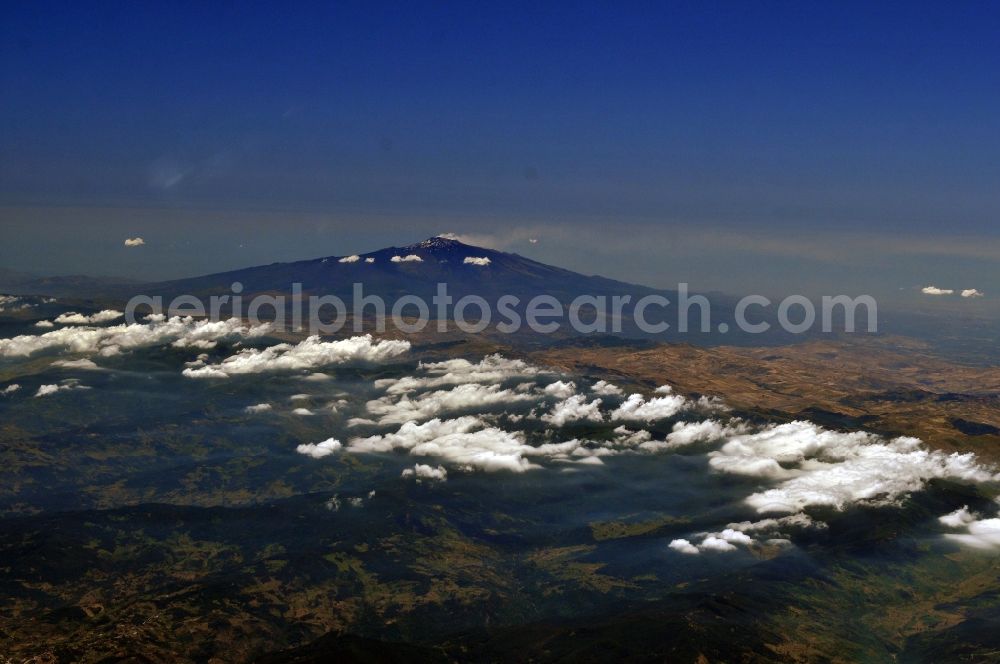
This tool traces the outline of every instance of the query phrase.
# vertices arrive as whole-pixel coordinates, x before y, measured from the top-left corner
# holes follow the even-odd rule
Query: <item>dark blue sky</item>
[[[241,3],[25,3],[5,3],[0,15],[0,265],[46,273],[79,272],[177,276],[254,263],[371,249],[444,231],[464,233],[569,267],[652,283],[686,280],[712,288],[773,288],[798,278],[805,289],[842,287],[895,290],[950,279],[1000,291],[1000,10],[988,3],[575,3],[557,4],[474,3],[273,5]],[[148,245],[126,252],[120,245],[125,236],[143,235]]]

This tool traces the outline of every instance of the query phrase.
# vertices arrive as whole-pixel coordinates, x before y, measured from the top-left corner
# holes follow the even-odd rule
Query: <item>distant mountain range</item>
[[[287,263],[279,263],[142,286],[154,292],[205,294],[230,292],[231,283],[239,281],[243,286],[244,293],[289,292],[293,282],[301,283],[304,292],[331,294],[347,298],[352,295],[353,283],[364,283],[364,292],[393,298],[410,293],[428,298],[435,293],[438,283],[448,283],[449,292],[457,295],[474,294],[491,299],[508,293],[525,299],[545,292],[567,302],[582,294],[606,295],[628,293],[646,295],[658,290],[597,276],[589,276],[541,263],[515,254],[469,245],[452,238],[437,236],[418,243],[350,256],[332,256]]]
[[[648,337],[633,323],[632,306],[643,297],[657,294],[671,301],[670,307],[650,306],[644,316],[651,324],[663,320],[671,324],[669,332],[657,334],[656,338],[719,343],[772,343],[783,340],[780,332],[763,335],[745,335],[739,332],[733,318],[736,298],[716,293],[710,294],[712,329],[709,333],[679,334],[676,327],[678,292],[623,282],[595,275],[585,275],[535,261],[516,254],[470,245],[449,237],[436,236],[417,243],[349,256],[331,256],[287,263],[277,263],[169,281],[141,283],[83,277],[23,278],[3,279],[0,274],[0,289],[16,294],[27,293],[91,299],[100,302],[123,302],[134,294],[163,295],[165,303],[177,295],[188,294],[201,298],[232,293],[232,284],[240,282],[244,300],[256,294],[289,294],[294,283],[300,284],[305,295],[333,294],[352,307],[354,283],[362,284],[364,295],[380,295],[390,307],[395,298],[413,294],[428,301],[436,294],[439,283],[445,283],[456,301],[466,295],[479,295],[493,305],[500,296],[513,295],[521,301],[520,311],[526,302],[537,295],[550,295],[567,307],[581,295],[607,298],[609,305],[614,296],[628,296],[631,302],[622,308],[622,334],[634,337]],[[697,328],[701,309],[695,306],[690,309],[691,327]],[[718,332],[720,322],[730,330],[723,334]]]

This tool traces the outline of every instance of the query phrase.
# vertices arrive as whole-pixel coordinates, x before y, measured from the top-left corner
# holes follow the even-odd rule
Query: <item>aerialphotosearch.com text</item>
[[[603,295],[582,294],[565,303],[547,293],[525,299],[511,294],[497,296],[492,302],[479,295],[467,294],[456,299],[449,291],[447,283],[438,283],[436,293],[428,299],[417,295],[404,295],[388,302],[382,296],[364,293],[364,283],[354,283],[349,305],[338,295],[304,293],[300,283],[291,284],[290,295],[258,294],[245,298],[242,283],[234,282],[229,293],[202,298],[192,295],[179,295],[166,302],[163,296],[137,295],[128,302],[125,313],[129,323],[146,313],[201,317],[216,320],[235,317],[255,323],[267,322],[312,334],[336,334],[350,322],[354,332],[362,332],[374,325],[375,332],[384,332],[389,324],[403,333],[418,333],[433,322],[438,332],[447,332],[453,326],[466,333],[478,333],[490,328],[508,335],[527,329],[540,334],[552,334],[567,326],[577,333],[618,333],[634,330],[653,336],[671,331],[682,333],[728,333],[734,327],[746,334],[763,334],[776,326],[788,334],[802,334],[818,330],[824,332],[855,332],[860,322],[867,332],[877,332],[877,301],[871,296],[822,296],[817,302],[803,295],[789,295],[776,303],[764,295],[748,295],[724,306],[714,305],[705,295],[689,293],[688,283],[679,283],[676,291],[642,295]]]

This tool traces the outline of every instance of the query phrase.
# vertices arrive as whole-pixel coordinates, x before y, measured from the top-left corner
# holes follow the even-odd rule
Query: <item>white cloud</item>
[[[601,399],[596,399],[588,403],[584,395],[574,395],[555,405],[550,413],[542,416],[541,420],[556,427],[560,427],[570,422],[585,420],[598,422],[603,421],[603,415],[600,410]]]
[[[0,390],[0,395],[9,395],[21,389],[21,385],[15,383],[14,384],[10,384],[6,386],[3,390]]]
[[[668,386],[661,386],[657,391],[666,392],[665,396],[652,398],[647,401],[641,394],[632,394],[615,410],[611,414],[611,420],[628,420],[653,421],[668,418],[676,414],[688,406],[688,402],[683,396],[670,394]]]
[[[642,447],[647,443],[651,441],[651,433],[645,430],[631,431],[623,425],[614,429],[615,438],[613,443],[618,446],[631,447],[637,446]]]
[[[294,409],[291,411],[293,415],[302,416],[312,416],[314,413],[307,408],[300,407]]]
[[[63,384],[49,384],[41,385],[34,396],[37,398],[51,395],[61,391],[78,390],[87,390],[91,388],[78,384],[78,382],[73,380],[63,381]]]
[[[375,262],[375,258],[373,257],[368,257],[364,259],[364,262],[370,264]]]
[[[311,443],[297,445],[296,452],[315,458],[322,458],[332,454],[339,450],[343,447],[341,442],[332,437],[317,444]]]
[[[547,385],[543,390],[544,394],[561,399],[566,399],[575,394],[576,386],[573,381],[565,382],[560,380]]]
[[[903,437],[888,440],[866,432],[844,433],[826,430],[810,422],[798,421],[769,427],[757,433],[737,436],[709,455],[710,466],[718,471],[780,481],[776,487],[752,494],[745,501],[760,512],[800,512],[808,506],[825,506],[841,509],[856,503],[891,504],[903,495],[921,489],[931,478],[947,478],[970,481],[988,481],[994,477],[993,472],[980,465],[973,454],[946,453],[924,449],[919,439]]]
[[[961,297],[966,298],[979,298],[984,297],[984,293],[974,288],[972,289],[965,289],[961,291]]]
[[[489,257],[473,257],[469,256],[464,258],[463,264],[469,264],[479,266],[485,266],[490,265],[491,261]]]
[[[954,289],[942,289],[932,285],[921,288],[922,293],[930,295],[950,295],[954,293]]]
[[[521,432],[509,432],[488,426],[478,417],[467,416],[449,420],[434,419],[424,423],[405,422],[396,433],[353,439],[348,442],[348,450],[352,452],[386,452],[398,449],[405,450],[415,456],[434,456],[458,465],[488,471],[508,470],[515,472],[522,472],[535,466],[525,457],[538,454],[537,449],[526,444]]]
[[[734,551],[736,548],[733,544],[726,540],[715,536],[710,535],[703,540],[698,546],[700,550],[704,550],[722,552]]]
[[[404,469],[401,474],[401,478],[407,478],[414,477],[418,483],[424,480],[433,481],[447,481],[447,470],[442,466],[433,467],[425,464],[415,464],[413,468]]]
[[[173,317],[169,319],[161,316],[151,318],[149,323],[124,324],[106,327],[68,327],[37,335],[22,335],[0,340],[0,357],[25,357],[44,350],[58,350],[75,353],[87,354],[116,355],[124,351],[170,343],[180,347],[209,344],[221,339],[241,337],[253,338],[271,330],[268,324],[246,328],[237,318],[218,322],[195,321],[191,318]]]
[[[483,385],[471,383],[456,386],[452,389],[421,393],[413,396],[404,395],[396,399],[392,395],[369,401],[365,406],[368,412],[378,417],[380,424],[397,424],[409,421],[421,421],[429,419],[441,413],[534,401],[537,397],[531,394],[518,393],[510,389],[503,389],[498,385]]]
[[[224,378],[235,375],[271,372],[283,372],[309,370],[330,365],[378,362],[394,358],[410,350],[410,342],[400,340],[384,340],[374,341],[370,334],[341,340],[322,342],[318,336],[311,336],[295,345],[284,343],[262,349],[245,349],[234,355],[224,359],[221,363],[198,368],[188,368],[183,371],[184,375],[194,378]]]
[[[977,549],[1000,549],[1000,518],[977,519],[967,512],[967,508],[963,508],[955,512],[938,518],[944,525],[955,528],[965,527],[966,533],[949,533],[945,535],[946,539]]]
[[[82,358],[74,360],[60,360],[53,362],[53,366],[63,368],[75,369],[96,370],[100,369],[100,367],[90,359]]]
[[[134,238],[126,238],[124,242],[124,247],[132,247],[143,246],[145,243],[144,239],[140,237],[136,237]]]
[[[103,310],[89,316],[74,312],[65,313],[58,316],[54,321],[56,324],[71,325],[91,325],[99,323],[108,322],[124,316],[122,312],[114,310]]]
[[[32,304],[24,303],[19,296],[0,295],[0,312],[7,311],[17,311],[36,306]]]
[[[672,447],[679,447],[701,442],[716,440],[746,431],[746,427],[737,422],[727,425],[712,419],[690,423],[681,421],[674,424],[671,433],[667,435],[666,442]]]
[[[54,322],[47,320],[41,320],[37,322],[36,321],[35,326],[41,328],[51,328],[55,326]]]
[[[687,539],[675,539],[669,544],[670,548],[685,554],[697,554],[703,551],[726,552],[736,551],[738,545],[750,546],[754,540],[743,531],[732,527],[728,527],[720,532],[712,533],[699,533],[703,540],[696,545]]]
[[[255,405],[247,406],[243,411],[250,414],[256,414],[271,411],[273,407],[267,403],[260,403]]]
[[[699,552],[698,548],[691,544],[691,542],[686,539],[673,539],[668,546],[672,549],[684,554],[697,555]]]
[[[392,263],[419,262],[423,262],[423,259],[419,256],[415,254],[408,254],[410,255],[403,256],[395,255],[390,259]]]
[[[607,396],[619,396],[623,394],[623,392],[621,388],[604,380],[599,380],[591,386],[591,391],[598,395]]]
[[[976,521],[976,517],[970,513],[967,505],[951,513],[939,517],[939,522],[948,527],[958,528]]]
[[[464,359],[454,359],[433,363],[419,363],[418,370],[427,376],[408,376],[397,379],[383,379],[375,382],[376,388],[385,389],[387,394],[403,394],[436,387],[469,383],[484,383],[495,384],[518,377],[533,377],[539,374],[540,370],[520,360],[506,358],[498,354],[493,354],[485,357],[476,364]],[[527,383],[529,390],[534,384]]]
[[[339,259],[337,263],[344,263],[346,264],[358,262],[360,259],[360,255],[350,255]]]
[[[798,513],[778,518],[767,518],[755,521],[746,521],[728,524],[725,528],[742,532],[786,532],[790,529],[817,528],[825,528],[826,524],[814,522],[807,514]]]

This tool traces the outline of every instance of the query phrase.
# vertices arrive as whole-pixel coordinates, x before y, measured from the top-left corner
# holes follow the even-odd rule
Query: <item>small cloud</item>
[[[942,289],[932,285],[921,288],[922,293],[930,295],[950,295],[954,293],[954,289]]]
[[[961,291],[961,296],[964,298],[979,298],[984,297],[984,293],[974,288],[972,289],[965,289]]]
[[[491,262],[490,257],[473,257],[469,256],[464,258],[463,264],[469,264],[479,266],[488,266]]]
[[[538,243],[538,239],[533,237],[528,239],[529,243],[533,244],[537,244]]]
[[[402,256],[396,255],[391,258],[391,262],[395,263],[418,262],[423,262],[423,259],[419,256],[415,254],[410,254],[406,256]]]
[[[360,260],[360,255],[350,255],[339,259],[337,263],[354,263]]]
[[[69,312],[59,315],[54,322],[58,324],[67,325],[90,325],[100,323],[108,322],[124,316],[122,312],[115,310],[104,310],[88,316],[74,312]]]
[[[71,369],[96,370],[100,368],[98,365],[91,360],[86,358],[80,358],[82,359],[70,360],[58,360],[53,362],[53,366],[62,368]]]
[[[691,542],[686,539],[673,539],[668,546],[672,549],[681,553],[692,555],[698,554],[699,550]]]
[[[342,448],[342,443],[334,438],[330,438],[317,444],[311,443],[297,445],[296,452],[315,458],[322,458],[334,453]]]
[[[970,513],[967,505],[948,514],[939,517],[939,520],[943,525],[954,528],[965,526],[976,521],[976,517]]]
[[[310,409],[299,407],[301,408],[296,408],[292,410],[292,415],[303,416],[310,416],[314,414]]]
[[[89,387],[80,385],[74,381],[70,381],[63,384],[51,384],[41,385],[35,395],[36,398],[51,395],[61,391],[67,391],[77,389],[90,389]]]
[[[21,385],[14,383],[16,384],[11,384],[7,386],[2,390],[0,390],[0,395],[9,395],[21,389]]]
[[[259,403],[259,404],[248,406],[243,411],[248,414],[256,414],[264,412],[272,411],[272,406],[267,403]]]
[[[607,396],[618,396],[623,394],[623,391],[619,387],[604,380],[600,380],[592,385],[591,389],[595,394]]]
[[[415,478],[418,483],[424,480],[433,481],[447,481],[447,470],[442,466],[433,467],[425,464],[415,464],[413,468],[404,469],[401,474],[401,478]]]
[[[365,263],[369,263],[370,264],[375,262],[375,258],[373,257],[368,257],[364,259]]]
[[[142,246],[146,243],[142,237],[136,237],[134,238],[126,238],[124,242],[124,247],[135,247]]]

